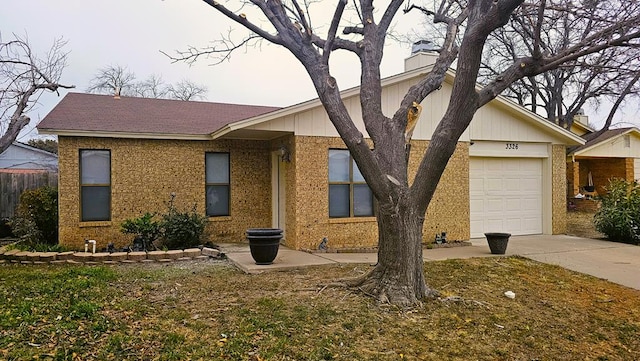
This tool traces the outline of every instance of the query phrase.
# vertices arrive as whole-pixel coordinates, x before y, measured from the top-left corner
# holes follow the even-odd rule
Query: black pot
[[[271,228],[254,228],[246,230],[246,237],[249,243],[251,254],[257,265],[267,265],[272,264],[276,257],[278,252],[279,246],[283,231],[281,229]]]
[[[503,233],[494,232],[490,233],[485,233],[485,237],[486,237],[492,254],[505,254],[509,238],[512,235],[509,233]]]

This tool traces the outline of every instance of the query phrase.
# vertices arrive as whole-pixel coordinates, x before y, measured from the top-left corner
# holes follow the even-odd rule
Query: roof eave
[[[599,141],[594,143],[587,147],[572,152],[568,154],[574,156],[579,156],[603,144],[604,142],[621,137],[622,136],[631,133],[637,133],[640,137],[640,129],[636,128],[637,127],[633,127],[631,128],[630,128],[626,131],[616,135]]]
[[[190,134],[168,133],[129,132],[97,131],[71,130],[44,128],[38,128],[39,134],[47,134],[60,136],[79,137],[117,138],[146,139],[186,140],[212,140],[211,136],[208,134]]]
[[[43,150],[17,141],[16,141],[12,143],[12,145],[31,151],[47,156],[58,158],[58,155],[54,153]]]

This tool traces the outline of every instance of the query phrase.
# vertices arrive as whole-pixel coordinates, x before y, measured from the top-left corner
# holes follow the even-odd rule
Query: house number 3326
[[[506,148],[504,149],[513,150],[517,150],[519,146],[518,147],[518,143],[506,143]]]

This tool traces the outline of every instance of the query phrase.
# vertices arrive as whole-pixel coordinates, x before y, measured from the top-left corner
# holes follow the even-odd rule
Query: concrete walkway
[[[542,262],[561,266],[568,269],[605,279],[615,283],[640,290],[640,247],[619,243],[583,238],[561,235],[552,236],[546,235],[537,235],[533,236],[511,236],[507,249],[506,256],[518,255]],[[236,244],[220,245],[227,258],[246,273],[256,273],[292,269],[315,265],[360,263],[374,265],[377,261],[377,253],[309,253],[281,247],[277,257],[272,265],[256,265],[251,257],[248,245]],[[471,239],[472,246],[434,249],[424,249],[423,256],[425,261],[479,257],[492,257],[486,239]]]

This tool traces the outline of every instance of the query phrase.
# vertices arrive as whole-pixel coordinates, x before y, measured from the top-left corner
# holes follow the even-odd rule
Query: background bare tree
[[[175,84],[166,84],[160,75],[153,74],[141,81],[137,81],[136,75],[125,66],[117,65],[109,65],[98,70],[86,91],[90,93],[127,96],[149,98],[160,98],[182,100],[188,101],[204,99],[208,90],[206,86],[194,83],[188,80],[184,79]]]
[[[0,34],[0,153],[4,152],[17,137],[21,130],[30,123],[30,119],[26,114],[36,104],[39,97],[45,90],[57,92],[58,88],[74,88],[70,85],[63,85],[59,83],[62,72],[66,65],[67,53],[62,50],[66,43],[61,39],[56,39],[48,52],[41,56],[33,52],[26,36],[21,37],[14,34],[10,40],[4,41]]]
[[[637,75],[640,71],[640,49],[634,43],[626,46],[614,47],[567,62],[555,69],[535,76],[525,77],[516,81],[505,90],[504,95],[553,122],[569,129],[576,114],[587,105],[598,108],[603,104],[613,104],[609,110],[608,119],[612,119],[621,102],[628,96],[637,96],[640,89],[637,85]],[[623,4],[618,1],[585,1],[571,11],[560,11],[546,12],[542,23],[538,24],[528,21],[537,10],[533,7],[521,7],[515,11],[510,22],[490,35],[483,59],[480,82],[485,83],[489,82],[525,52],[534,52],[533,46],[538,46],[542,54],[555,54],[566,52],[576,41],[585,42],[596,31],[604,26],[608,26],[612,20],[618,22],[635,19],[639,12],[637,2]],[[536,43],[529,41],[538,31],[540,41]],[[574,2],[564,1],[557,4],[568,8]],[[607,121],[602,129],[606,130],[611,125],[611,121]],[[607,20],[604,15],[611,16]]]
[[[187,101],[196,100],[200,100],[204,99],[207,92],[207,88],[205,86],[197,84],[188,80],[184,79],[174,85],[170,85],[167,89],[170,98],[175,99]]]
[[[90,82],[90,83],[86,90],[89,93],[106,94],[115,95],[113,94],[124,95],[129,92],[132,92],[135,85],[136,76],[133,72],[129,71],[127,67],[119,65],[110,65],[100,68]]]
[[[476,111],[518,80],[544,73],[609,48],[636,46],[640,31],[640,16],[624,16],[608,6],[589,13],[580,9],[581,3],[565,0],[535,0],[525,4],[523,0],[439,0],[417,5],[439,28],[441,51],[432,70],[410,88],[391,117],[382,112],[382,92],[380,68],[386,38],[391,25],[401,8],[412,9],[410,1],[392,0],[374,10],[373,0],[355,1],[349,8],[346,0],[338,0],[328,25],[313,26],[311,14],[320,7],[326,8],[326,2],[255,0],[231,2],[204,0],[206,4],[251,32],[247,39],[258,36],[270,42],[285,47],[304,66],[331,121],[348,148],[378,202],[377,220],[379,233],[377,265],[363,277],[346,283],[381,301],[402,305],[410,305],[437,293],[425,283],[422,255],[422,232],[425,214],[444,169],[455,150],[458,140],[470,123]],[[407,152],[409,148],[405,142],[408,114],[413,111],[414,102],[419,103],[442,85],[447,70],[457,58],[457,69],[447,110],[435,130],[413,180],[408,177]],[[491,33],[520,17],[532,26],[527,41],[530,47],[519,50],[517,56],[479,90],[476,86],[485,43]],[[342,100],[337,80],[333,77],[329,60],[333,51],[350,51],[358,60],[361,73],[360,98],[362,119],[374,146],[370,147],[354,123]],[[573,12],[578,17],[589,17],[599,22],[590,33],[578,38],[567,39],[567,46],[558,52],[544,53],[542,26],[562,12]],[[215,61],[228,55],[228,51],[238,47],[224,46],[203,48],[196,56],[190,52],[178,53],[174,60],[192,61],[199,56],[212,56]],[[344,37],[337,36],[340,28]]]
[[[147,78],[143,81],[139,82],[135,82],[132,84],[130,92],[132,96],[147,98],[166,98],[168,93],[168,89],[161,76],[153,74]]]

